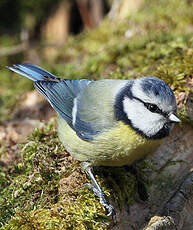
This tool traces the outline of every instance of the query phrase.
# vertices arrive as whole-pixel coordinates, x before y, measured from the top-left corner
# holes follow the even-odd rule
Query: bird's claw
[[[114,224],[116,224],[117,220],[116,219],[116,211],[114,207],[113,206],[113,210],[111,212],[112,219]]]
[[[108,207],[105,208],[109,211],[108,212],[107,216],[112,216],[112,218],[115,225],[116,223],[116,211],[114,207],[110,204],[109,203]]]
[[[108,212],[107,216],[112,216],[112,218],[115,225],[116,221],[116,211],[113,205],[111,205],[107,199],[105,194],[101,191],[100,194],[99,199],[100,197],[100,202],[105,208]]]
[[[105,194],[102,190],[98,190],[93,184],[87,183],[83,185],[87,187],[90,189],[99,197],[100,201],[100,203],[104,206],[108,213],[107,216],[112,216],[112,218],[115,225],[116,221],[116,211],[113,205],[111,205],[107,199]]]
[[[108,209],[108,213],[107,216],[110,216],[114,214],[115,212],[115,210],[113,206],[111,205],[109,205],[107,209]]]

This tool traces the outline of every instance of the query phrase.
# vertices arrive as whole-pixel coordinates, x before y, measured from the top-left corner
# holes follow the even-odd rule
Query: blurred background
[[[172,0],[168,3],[164,0],[54,0],[30,0],[26,1],[22,0],[0,0],[0,96],[0,120],[3,117],[10,118],[15,108],[21,102],[18,99],[24,92],[32,89],[32,84],[29,80],[21,78],[7,70],[4,66],[16,63],[31,63],[39,65],[58,75],[68,78],[88,78],[122,77],[120,78],[137,77],[155,71],[163,58],[168,56],[171,52],[171,46],[180,48],[187,45],[187,41],[191,43],[193,21],[192,4],[192,0]]]
[[[67,77],[76,78],[86,77],[95,78],[101,77],[105,73],[107,75],[114,70],[118,69],[120,65],[115,64],[116,60],[113,53],[111,58],[111,50],[117,52],[117,47],[121,46],[121,38],[131,37],[137,29],[126,31],[133,22],[128,20],[129,15],[136,12],[143,4],[145,0],[54,0],[28,0],[30,1],[18,0],[14,1],[8,0],[2,0],[0,4],[0,69],[1,73],[0,82],[0,120],[15,118],[15,109],[20,105],[22,100],[18,100],[24,92],[31,90],[33,87],[31,82],[16,75],[7,70],[5,66],[17,63],[31,63],[40,65],[56,74]],[[22,111],[20,115],[17,114],[16,118],[23,118]],[[120,71],[125,73],[125,68]]]
[[[26,51],[30,48],[40,46],[40,48],[45,47],[57,47],[62,45],[66,42],[70,35],[75,35],[81,33],[84,29],[88,30],[97,27],[109,11],[112,4],[111,1],[103,0],[55,0],[57,1],[49,0],[42,0],[38,1],[32,0],[26,1],[18,0],[14,1],[8,0],[3,0],[0,4],[0,17],[1,23],[0,27],[1,41],[1,46],[12,46],[12,48],[6,49],[2,49],[0,53],[1,56],[21,54],[22,52]],[[38,62],[37,58],[38,54],[32,54],[28,53],[29,57],[25,57],[34,62]],[[45,56],[49,56],[54,54],[45,53]]]
[[[82,39],[81,36],[76,36],[81,34],[86,37],[89,30],[91,30],[99,26],[112,7],[116,8],[118,1],[102,0],[38,0],[40,1],[32,0],[27,1],[19,0],[14,1],[8,0],[2,0],[0,3],[0,64],[1,71],[0,86],[0,106],[0,119],[3,117],[9,118],[12,111],[18,104],[17,98],[25,91],[32,89],[32,83],[23,79],[15,77],[14,75],[5,69],[5,65],[10,65],[16,63],[21,63],[26,62],[45,66],[56,73],[61,71],[61,75],[65,68],[63,65],[70,63],[69,70],[69,75],[73,75],[73,59],[76,55],[76,66],[79,66],[81,57],[74,54],[80,48],[76,47],[74,51],[73,49],[78,44],[78,40]],[[65,52],[68,39],[72,42],[70,49],[73,53]],[[77,77],[81,77],[79,73],[82,71],[78,70],[77,72]],[[99,35],[99,39],[103,39],[103,35]],[[82,53],[87,53],[84,49]]]

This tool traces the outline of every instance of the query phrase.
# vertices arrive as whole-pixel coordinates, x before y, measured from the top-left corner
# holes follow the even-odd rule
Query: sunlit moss
[[[29,138],[29,142],[21,147],[21,153],[22,161],[14,165],[10,168],[12,175],[1,172],[1,178],[0,182],[2,186],[0,192],[0,204],[1,208],[0,217],[0,223],[5,224],[3,228],[15,230],[20,229],[37,229],[68,229],[106,229],[112,219],[106,217],[104,208],[100,203],[98,199],[93,192],[83,185],[88,182],[85,175],[82,171],[79,163],[73,160],[65,150],[58,140],[55,127],[53,120],[41,129],[35,129]],[[117,207],[121,208],[125,200],[129,203],[133,200],[133,196],[136,190],[136,182],[134,176],[123,168],[117,168],[112,170],[104,169],[102,173],[98,172],[97,177],[107,196],[114,202]]]

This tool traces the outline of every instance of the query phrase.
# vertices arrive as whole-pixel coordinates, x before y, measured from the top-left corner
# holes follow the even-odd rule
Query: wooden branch
[[[12,47],[6,48],[1,48],[0,51],[0,57],[5,56],[14,55],[25,51],[26,49],[27,51],[27,47],[28,47],[26,43],[23,43]]]
[[[35,42],[28,44],[29,43],[25,44],[27,43],[22,43],[18,45],[11,47],[1,48],[0,51],[0,57],[4,56],[8,56],[13,55],[27,51],[28,49],[45,48],[47,47],[58,48],[62,46],[63,46],[63,44],[53,43],[46,43]]]

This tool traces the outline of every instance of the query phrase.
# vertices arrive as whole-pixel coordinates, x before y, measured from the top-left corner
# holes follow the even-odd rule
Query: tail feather
[[[48,80],[55,81],[59,80],[56,76],[52,74],[47,71],[44,70],[38,66],[30,64],[15,64],[12,66],[8,66],[6,67],[13,71],[17,73],[22,75],[22,76],[26,77],[31,80],[34,81]]]

